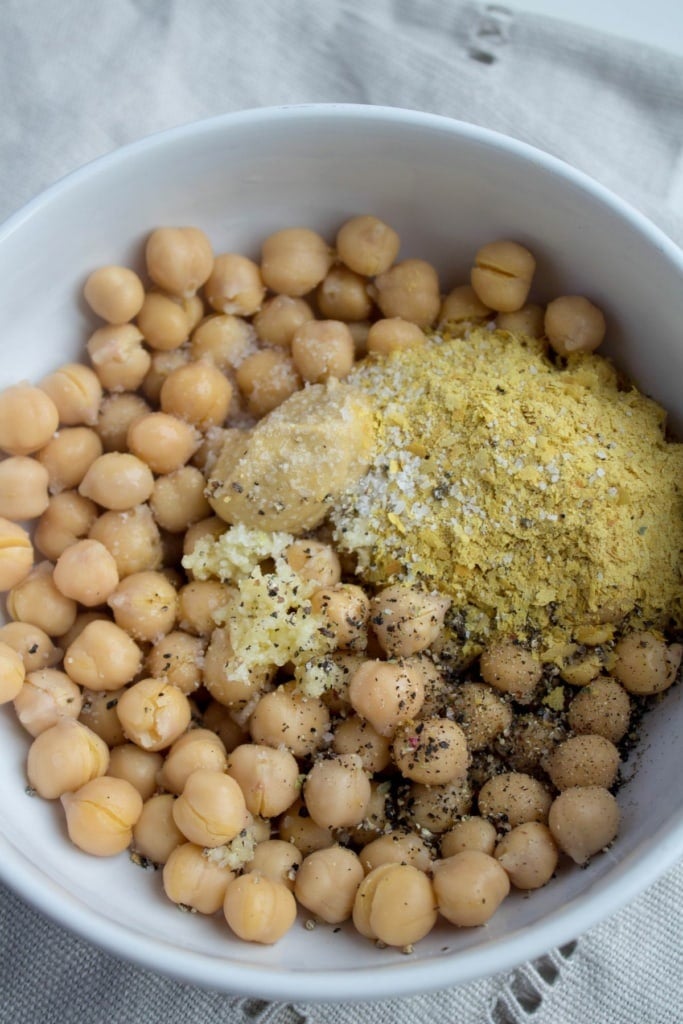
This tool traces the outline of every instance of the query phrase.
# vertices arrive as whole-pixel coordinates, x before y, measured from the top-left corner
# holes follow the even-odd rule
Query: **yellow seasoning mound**
[[[542,342],[504,332],[478,329],[463,339],[434,338],[427,346],[360,363],[347,381],[369,394],[374,408],[376,438],[372,466],[337,499],[332,513],[338,547],[357,553],[359,574],[368,582],[421,581],[452,596],[462,639],[481,644],[493,633],[561,641],[585,624],[626,620],[658,626],[683,623],[681,552],[683,548],[683,446],[664,439],[664,410],[633,387],[619,382],[611,363],[597,355],[576,355],[561,367],[549,360]]]

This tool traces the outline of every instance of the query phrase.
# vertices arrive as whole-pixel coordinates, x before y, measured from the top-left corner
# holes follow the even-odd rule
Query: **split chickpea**
[[[73,843],[83,851],[96,856],[112,856],[122,852],[131,844],[133,827],[139,818],[142,808],[142,800],[136,789],[125,780],[102,775],[91,780],[74,792],[64,793],[61,798],[65,812],[69,837]]]
[[[176,825],[188,840],[202,847],[211,848],[226,844],[236,837],[249,823],[249,816],[242,791],[236,780],[221,772],[199,768],[187,778],[182,793],[173,805],[173,815]]]
[[[67,648],[64,659],[65,672],[77,683],[93,690],[116,690],[131,682],[141,667],[142,655],[141,649],[125,631],[111,621],[98,619],[87,624],[79,635]]]
[[[191,719],[191,709],[188,699],[178,688],[159,680],[148,678],[139,681],[124,692],[118,699],[117,712],[126,737],[145,750],[158,751],[170,746],[187,728]]]

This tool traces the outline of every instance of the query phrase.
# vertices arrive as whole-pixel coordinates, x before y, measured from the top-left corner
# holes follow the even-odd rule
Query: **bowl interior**
[[[562,293],[586,294],[607,311],[610,352],[621,367],[669,410],[673,430],[683,427],[681,324],[683,320],[683,266],[678,250],[647,223],[585,178],[513,141],[437,117],[387,109],[313,106],[237,114],[156,136],[84,168],[29,205],[0,231],[0,301],[5,313],[0,385],[37,379],[67,360],[79,358],[93,323],[79,296],[89,270],[107,262],[140,266],[143,240],[152,228],[164,224],[196,224],[208,233],[216,249],[257,255],[261,239],[277,228],[299,224],[316,228],[331,239],[346,217],[370,211],[393,225],[402,237],[401,256],[422,256],[438,266],[443,291],[467,280],[472,255],[484,241],[512,236],[535,252],[539,267],[533,297],[542,302]],[[626,766],[639,768],[621,792],[623,831],[611,850],[582,871],[566,871],[528,899],[512,897],[485,929],[457,932],[440,927],[409,956],[377,948],[347,931],[319,925],[313,934],[300,926],[272,950],[234,942],[221,922],[181,913],[162,896],[160,876],[133,866],[125,855],[104,862],[79,853],[66,839],[58,807],[25,795],[24,765],[28,742],[9,711],[0,714],[0,871],[9,883],[57,919],[118,953],[207,986],[269,998],[316,999],[375,998],[449,985],[503,969],[566,940],[622,904],[683,853],[683,800],[667,781],[676,777],[683,729],[683,695],[680,686],[646,719],[638,752]]]

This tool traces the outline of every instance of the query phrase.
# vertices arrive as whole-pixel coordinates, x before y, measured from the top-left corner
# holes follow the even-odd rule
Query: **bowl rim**
[[[123,925],[102,917],[23,858],[20,851],[0,833],[0,877],[14,892],[55,922],[117,957],[178,980],[234,995],[297,1003],[358,1001],[397,997],[462,985],[509,970],[570,941],[627,905],[683,857],[683,809],[668,821],[665,835],[654,834],[643,845],[633,863],[622,862],[623,868],[597,896],[589,890],[544,919],[481,949],[467,950],[441,957],[356,968],[291,971],[241,962],[237,966],[129,931]],[[102,155],[63,176],[15,212],[0,227],[0,244],[63,194],[77,188],[102,167],[111,168],[163,145],[248,124],[265,125],[275,120],[354,119],[398,124],[406,128],[435,128],[526,159],[588,193],[630,224],[683,273],[683,252],[669,236],[636,209],[593,178],[560,159],[511,136],[447,116],[398,107],[344,103],[306,103],[252,108],[226,113],[164,129]]]

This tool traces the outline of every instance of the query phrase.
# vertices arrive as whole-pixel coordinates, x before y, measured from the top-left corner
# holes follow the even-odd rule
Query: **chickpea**
[[[313,852],[304,858],[296,874],[294,890],[297,901],[317,917],[330,924],[338,924],[350,918],[357,890],[364,878],[364,871],[358,856],[351,850],[335,845]]]
[[[216,580],[194,580],[182,587],[179,593],[178,616],[181,628],[200,637],[210,636],[216,628],[216,620],[223,615],[235,594],[235,589]]]
[[[446,718],[434,718],[419,723],[400,726],[394,737],[392,751],[394,763],[404,777],[425,785],[442,785],[465,778],[469,762],[469,756],[465,734],[457,724]]]
[[[361,759],[364,769],[371,775],[384,770],[390,763],[391,757],[389,740],[377,732],[369,722],[352,714],[337,726],[334,733],[333,746],[335,753],[342,754],[357,754]]]
[[[142,397],[136,394],[125,392],[106,396],[102,401],[95,429],[102,443],[104,452],[118,451],[123,452],[127,450],[127,435],[130,424],[139,417],[149,413],[151,409]]]
[[[184,837],[177,827],[173,818],[173,806],[176,798],[170,794],[156,794],[145,799],[140,817],[134,827],[132,846],[135,851],[155,864],[162,865],[166,864],[174,850],[185,843]],[[138,748],[132,748],[148,757],[159,757],[160,755],[139,751]],[[111,768],[112,757],[110,764],[110,773],[114,774]],[[212,863],[205,858],[207,865]]]
[[[171,473],[157,478],[150,501],[150,505],[159,526],[170,533],[179,533],[210,514],[211,508],[204,495],[205,481],[200,470],[192,466],[183,466]]]
[[[205,284],[205,296],[210,306],[219,313],[228,314],[246,317],[256,313],[261,307],[265,294],[265,286],[258,266],[247,257],[236,254],[224,254],[216,257],[210,275]]]
[[[397,257],[400,246],[400,237],[391,227],[372,215],[359,215],[345,222],[339,230],[336,239],[336,243],[339,259],[354,272],[366,276],[374,276],[386,272]]]
[[[212,699],[203,712],[202,721],[204,727],[215,733],[222,741],[228,753],[238,746],[249,740],[249,733],[232,718],[228,708]]]
[[[34,551],[28,532],[18,524],[4,518],[0,517],[0,591],[10,590],[26,581],[31,572],[34,559]]]
[[[316,318],[310,306],[305,300],[281,294],[273,296],[264,303],[262,308],[254,317],[253,324],[259,337],[265,344],[289,349],[295,332],[301,325]]]
[[[506,872],[495,858],[478,850],[465,850],[437,863],[434,868],[433,885],[440,913],[451,923],[459,927],[471,927],[485,924],[493,915],[509,893],[510,883]]]
[[[175,802],[173,812],[175,823],[188,840],[201,846],[213,848],[229,842],[239,834],[248,824],[249,818],[243,794],[237,782],[229,776],[220,772],[200,768],[188,777],[182,793]]]
[[[109,551],[115,562],[118,574],[121,580],[133,574],[148,571],[153,571],[160,568],[163,556],[161,536],[149,505],[144,503],[124,511],[107,511],[93,521],[88,532],[90,539],[98,541]]]
[[[259,350],[245,357],[236,372],[236,380],[241,393],[246,399],[248,411],[254,416],[261,417],[276,408],[302,386],[302,382],[294,362],[284,350],[277,348]]]
[[[524,890],[533,890],[544,886],[553,876],[558,860],[558,850],[549,828],[540,822],[528,822],[514,828],[501,839],[495,850],[495,857],[507,873],[511,882],[516,888]]]
[[[159,772],[158,779],[160,786],[167,791],[177,795],[181,794],[188,778],[193,772],[201,769],[209,771],[224,772],[227,766],[227,761],[225,748],[220,738],[206,729],[197,728],[183,734],[172,745]]]
[[[18,521],[38,517],[46,510],[49,500],[48,490],[49,476],[47,469],[37,460],[28,456],[12,456],[0,462],[0,515],[6,519]]]
[[[297,539],[285,550],[285,557],[290,567],[304,580],[315,582],[322,587],[334,587],[341,580],[341,567],[338,555],[332,547],[317,540]]]
[[[72,842],[83,851],[98,856],[113,856],[127,848],[132,838],[132,830],[142,810],[142,800],[136,789],[124,780],[102,775],[87,782],[74,793],[68,792],[60,796],[66,815],[68,835]]]
[[[385,318],[400,317],[422,328],[429,328],[437,319],[441,304],[438,276],[436,270],[426,261],[419,259],[406,259],[376,277],[374,284],[376,302]]]
[[[173,629],[178,613],[178,597],[174,587],[161,572],[146,571],[132,574],[123,579],[111,594],[107,602],[112,610],[117,624],[136,640],[153,642]]]
[[[490,645],[482,654],[480,660],[480,671],[483,680],[495,689],[509,694],[518,702],[525,703],[531,700],[534,692],[542,677],[542,666],[532,653],[512,641],[499,641]]]
[[[464,683],[453,689],[452,704],[455,715],[465,734],[470,751],[482,750],[491,746],[494,740],[509,729],[513,720],[512,711],[509,704],[494,690],[485,684],[477,683]]]
[[[63,672],[53,668],[44,668],[28,673],[22,686],[14,699],[14,708],[21,725],[34,737],[53,726],[62,718],[78,718],[83,702],[80,688]]]
[[[450,333],[460,334],[473,325],[481,324],[490,317],[492,310],[480,300],[471,285],[461,285],[454,288],[444,299],[441,306],[438,319],[439,327],[447,327]]]
[[[55,646],[49,636],[40,628],[24,622],[9,622],[0,628],[0,643],[8,646],[16,652],[22,660],[26,673],[45,668],[51,668],[60,663],[63,651],[59,647]]]
[[[180,366],[169,374],[161,387],[160,400],[162,411],[175,416],[195,426],[200,430],[205,430],[212,426],[220,426],[226,419],[234,391],[229,381],[219,369],[209,362],[195,362]]]
[[[253,325],[243,318],[227,314],[210,316],[198,325],[192,334],[190,346],[190,356],[192,360],[205,360],[211,362],[224,373],[232,369],[236,369],[241,363],[255,348],[256,333]]]
[[[524,773],[508,772],[493,776],[481,787],[478,800],[480,814],[485,817],[506,823],[511,828],[529,821],[546,822],[552,799],[546,787],[538,780]]]
[[[325,277],[333,263],[333,253],[323,238],[315,232],[306,228],[288,228],[270,235],[263,243],[262,249],[261,272],[266,286],[275,292],[294,297],[300,297],[313,290]]]
[[[618,750],[611,741],[599,735],[586,734],[569,738],[554,748],[544,764],[554,786],[560,790],[576,787],[599,786],[607,789],[614,783],[619,769],[620,759]]]
[[[371,315],[373,305],[367,290],[367,279],[343,265],[336,265],[331,268],[316,290],[316,299],[319,310],[323,318],[334,321],[352,322],[365,320]]]
[[[40,386],[52,399],[58,411],[60,423],[65,426],[76,426],[81,425],[92,426],[96,423],[102,395],[102,386],[93,370],[80,363],[71,363],[63,366],[42,380]]]
[[[329,712],[320,699],[306,697],[296,691],[293,684],[283,684],[260,698],[250,718],[249,726],[252,739],[255,743],[288,750],[296,757],[304,757],[314,753],[323,745],[330,726]]]
[[[221,907],[228,885],[235,877],[233,872],[208,856],[200,845],[182,842],[171,850],[164,865],[162,878],[165,892],[171,901],[191,908],[205,914],[213,914]]]
[[[287,886],[280,882],[274,881],[261,874],[255,872],[241,875],[230,882],[226,890],[224,905],[224,915],[229,926],[238,937],[246,941],[270,944],[277,942],[293,925],[297,914],[295,898]]]
[[[551,346],[558,355],[565,357],[578,352],[592,352],[603,342],[606,331],[606,325],[603,313],[587,299],[581,296],[562,296],[549,303],[546,309],[544,322],[545,332]]]
[[[366,873],[384,864],[409,864],[426,873],[431,869],[433,858],[429,848],[421,837],[412,832],[393,831],[385,834],[375,839],[364,847],[359,855],[361,864]]]
[[[336,645],[341,649],[358,649],[366,646],[366,627],[371,604],[362,588],[353,584],[338,583],[332,586],[323,586],[314,592],[311,599],[313,613],[322,617],[328,630],[332,631]]]
[[[54,401],[43,389],[23,383],[9,387],[0,392],[0,448],[11,455],[29,455],[45,446],[59,426],[59,413]]]
[[[102,442],[94,430],[87,427],[73,427],[60,430],[37,455],[38,463],[47,475],[50,493],[55,494],[78,487],[90,466],[103,452]],[[44,506],[35,515],[41,514],[47,505],[47,500]]]
[[[357,825],[365,818],[371,794],[370,782],[360,757],[355,754],[344,754],[316,761],[306,777],[303,787],[304,798],[310,814],[316,824],[330,828],[347,827]]]
[[[583,734],[592,733],[602,736],[616,744],[626,733],[628,729],[631,709],[629,695],[617,681],[609,677],[603,677],[595,680],[577,694],[571,702],[567,716],[568,724],[575,733]]]
[[[469,816],[458,821],[441,837],[440,846],[441,857],[445,859],[465,850],[476,850],[493,856],[496,843],[497,835],[496,830],[492,823],[482,817],[474,816]]]
[[[169,296],[154,292],[146,295],[137,317],[137,325],[149,347],[159,351],[171,351],[177,349],[188,339],[190,331],[189,319],[185,310]]]
[[[267,667],[250,667],[245,672],[243,664],[234,654],[227,629],[215,629],[211,634],[204,661],[203,672],[203,683],[210,694],[216,701],[225,706],[230,707],[233,711],[252,706],[251,702],[268,687],[275,673],[274,669]],[[192,631],[181,613],[180,626],[185,629]],[[264,720],[270,720],[270,713],[266,713]],[[272,724],[274,731],[277,724],[268,722],[268,728]],[[280,741],[275,741],[270,745],[277,746]]]
[[[302,800],[298,798],[279,819],[278,828],[278,833],[281,839],[292,845],[305,856],[317,849],[322,849],[334,844],[336,840],[332,829],[317,824],[310,815]]]
[[[87,535],[97,516],[97,508],[94,502],[80,495],[74,490],[68,490],[55,495],[50,498],[47,509],[40,518],[34,536],[37,549],[48,558],[56,561],[68,546]]]
[[[135,272],[124,266],[109,265],[97,269],[90,274],[84,286],[84,298],[92,310],[100,317],[111,324],[119,325],[132,320],[137,314],[142,305],[144,297],[144,290],[141,280]]]
[[[303,855],[292,843],[279,839],[268,839],[257,844],[252,860],[245,866],[247,871],[251,873],[257,873],[271,880],[284,884],[290,891],[294,890],[296,873],[303,860]]]
[[[153,645],[147,656],[145,665],[148,675],[164,680],[179,688],[187,696],[197,689],[202,681],[205,644],[202,638],[193,636],[181,630],[175,630],[165,635]]]
[[[545,331],[544,321],[545,311],[541,306],[534,304],[527,304],[517,311],[499,314],[496,318],[496,325],[498,329],[525,335],[531,338],[543,338]]]
[[[141,460],[132,454],[112,452],[102,455],[93,462],[84,477],[78,489],[81,495],[94,501],[103,507],[115,511],[128,510],[144,502],[151,496],[154,486],[154,478],[148,466]]]
[[[213,266],[213,253],[211,243],[203,231],[195,227],[161,227],[152,232],[148,238],[145,249],[145,257],[148,275],[159,287],[172,294],[184,297],[191,297],[207,281]]]
[[[111,392],[134,391],[140,387],[151,365],[151,356],[143,344],[144,338],[139,329],[133,324],[126,324],[119,326],[108,326],[97,329],[91,336],[86,347],[101,387]]]
[[[512,241],[500,240],[485,245],[477,251],[471,273],[471,284],[478,298],[490,308],[500,312],[508,313],[521,309],[527,299],[535,269],[535,260],[532,254],[524,247]]]
[[[589,858],[610,844],[618,833],[620,814],[617,801],[608,790],[600,787],[575,787],[563,791],[553,802],[549,812],[548,824],[553,838],[561,850],[579,865],[585,864]]]
[[[162,755],[156,752],[141,750],[136,744],[123,742],[111,749],[109,759],[108,774],[114,777],[124,779],[135,787],[144,801],[149,801],[157,789],[157,776],[164,764]]]
[[[29,750],[27,764],[27,775],[30,786],[44,799],[55,799],[68,792],[73,792],[91,780],[103,775],[107,771],[109,751],[105,743],[94,733],[85,726],[71,718],[63,718],[35,737]]]
[[[127,436],[127,445],[130,451],[148,465],[155,474],[168,474],[185,465],[197,449],[199,442],[199,435],[192,426],[174,417],[162,412],[153,412],[136,419],[129,428]]]
[[[67,648],[64,660],[64,669],[74,681],[93,690],[117,690],[132,680],[140,670],[142,659],[141,650],[132,638],[122,629],[114,623],[106,620],[96,620],[86,625],[80,635]]]
[[[397,584],[385,588],[373,598],[370,607],[370,616],[374,631],[384,651],[391,657],[406,657],[424,650],[433,642],[442,630],[445,614],[452,601],[436,592],[427,593],[417,588],[401,584]]]
[[[392,737],[399,725],[414,718],[418,715],[424,699],[424,685],[420,671],[409,661],[397,662],[366,661],[353,673],[349,685],[349,700],[355,712],[369,722],[381,736]]]
[[[298,795],[300,782],[298,762],[289,751],[251,743],[247,743],[239,746],[230,753],[227,760],[227,774],[237,781],[244,795],[247,807],[252,814],[269,818],[280,814],[287,810]]]
[[[77,612],[76,602],[62,594],[55,584],[53,577],[53,566],[48,562],[41,562],[33,568],[27,576],[10,590],[7,599],[7,611],[13,619],[30,623],[39,627],[50,636],[61,636],[73,625]]]
[[[650,632],[642,631],[631,633],[623,637],[616,645],[614,651],[616,660],[612,672],[628,693],[639,695],[649,695],[662,692],[670,687],[675,680],[680,666],[683,653],[683,644],[667,644],[662,638]]]
[[[0,704],[8,703],[18,697],[22,690],[26,676],[26,670],[21,654],[6,642],[0,640]]]
[[[117,588],[119,580],[116,562],[105,546],[96,540],[87,539],[78,541],[66,548],[57,561],[54,571],[54,582],[61,593],[87,607],[92,607],[103,604]]]
[[[141,389],[147,401],[155,405],[159,405],[162,387],[169,376],[176,370],[188,365],[190,358],[189,348],[184,345],[176,349],[168,351],[157,351],[152,354],[150,366],[142,382]]]
[[[292,339],[292,356],[296,369],[304,380],[311,384],[323,383],[334,377],[340,380],[347,376],[351,371],[355,357],[355,347],[351,333],[346,325],[339,321],[325,320],[327,321],[309,321],[297,328]]]
[[[432,885],[427,876],[412,865],[390,863],[381,865],[369,872],[358,888],[353,907],[353,922],[357,930],[367,938],[381,941],[391,946],[405,947],[417,942],[430,932],[437,920],[436,900]]]
[[[117,712],[126,737],[145,750],[158,751],[167,748],[187,729],[191,719],[191,708],[187,697],[176,687],[157,679],[147,678],[135,683],[120,696],[117,707]]]
[[[392,352],[421,347],[425,345],[426,341],[425,335],[419,326],[412,322],[397,316],[378,320],[370,326],[367,336],[367,351],[385,356]]]

